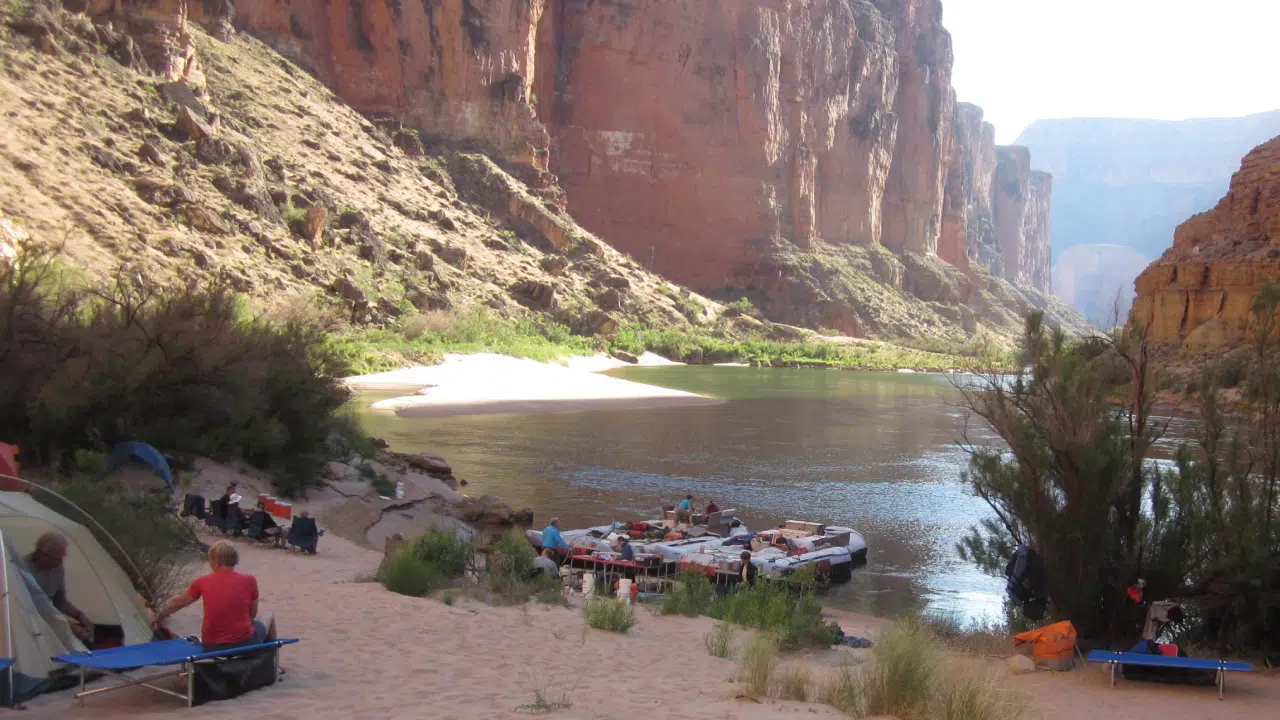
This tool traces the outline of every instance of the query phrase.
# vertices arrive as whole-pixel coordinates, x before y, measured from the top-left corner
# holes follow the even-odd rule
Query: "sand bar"
[[[628,409],[716,404],[723,401],[691,393],[610,377],[600,372],[629,364],[603,355],[568,360],[564,366],[491,354],[473,355],[446,355],[441,365],[416,367],[346,379],[348,386],[357,390],[384,390],[417,389],[415,394],[385,399],[372,405],[372,409],[393,412],[402,417],[432,417],[471,414],[577,411],[596,409]],[[639,364],[648,365],[674,364],[646,352]]]

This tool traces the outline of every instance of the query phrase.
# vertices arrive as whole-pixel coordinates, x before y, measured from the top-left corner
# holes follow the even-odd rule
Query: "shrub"
[[[624,633],[636,624],[636,620],[632,607],[618,600],[604,597],[594,597],[583,604],[582,612],[586,623],[589,627],[613,632]]]
[[[690,617],[694,617],[709,613],[715,599],[715,591],[706,575],[694,570],[686,569],[681,571],[663,601],[662,614],[667,615],[680,614]]]
[[[461,576],[472,562],[474,554],[472,541],[453,532],[432,528],[411,543],[408,549],[415,558],[422,562],[435,566],[445,578],[455,578]]]
[[[419,558],[408,548],[403,548],[392,556],[383,570],[382,580],[385,587],[392,592],[413,597],[423,597],[446,584],[447,580],[438,567]]]
[[[771,687],[773,675],[778,663],[778,647],[774,639],[770,636],[762,633],[756,637],[744,652],[743,660],[744,672],[744,682],[747,694],[753,697],[767,696]]]
[[[722,621],[716,625],[712,632],[705,637],[704,642],[710,654],[718,658],[731,659],[734,653],[733,641],[735,633],[733,625]]]
[[[328,346],[324,331],[301,323],[249,317],[231,287],[218,281],[187,287],[148,284],[132,271],[121,270],[111,283],[85,288],[71,287],[56,271],[56,250],[27,244],[13,263],[0,264],[0,363],[6,370],[0,381],[0,436],[21,445],[35,463],[73,461],[76,449],[101,451],[124,439],[142,439],[168,452],[227,459],[238,457],[273,472],[276,492],[287,497],[318,481],[334,415],[350,397],[340,380],[348,368]]]
[[[780,647],[785,650],[793,650],[813,646],[828,646],[835,642],[834,629],[823,620],[821,604],[810,594],[796,592],[785,583],[763,581],[747,587],[740,586],[735,592],[717,600],[709,612],[715,618],[773,633]]]
[[[536,555],[534,549],[524,537],[513,531],[498,538],[491,543],[487,550],[486,569],[490,591],[517,601],[525,601],[531,592],[531,584],[535,575],[535,562]]]

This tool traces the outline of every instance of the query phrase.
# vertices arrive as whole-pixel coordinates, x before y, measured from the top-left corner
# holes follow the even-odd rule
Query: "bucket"
[[[619,581],[618,594],[619,598],[626,604],[631,604],[633,593],[633,580],[623,578]]]
[[[594,573],[587,572],[583,576],[582,595],[584,599],[589,599],[594,596],[595,582],[595,577]]]
[[[291,519],[292,511],[292,504],[288,502],[282,502],[276,501],[275,504],[277,516],[283,519]]]

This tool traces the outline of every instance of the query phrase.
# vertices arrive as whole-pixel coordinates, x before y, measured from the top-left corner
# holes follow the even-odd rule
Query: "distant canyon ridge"
[[[1172,245],[1176,227],[1193,215],[1212,209],[1225,192],[1242,156],[1260,144],[1280,134],[1280,110],[1235,118],[1213,118],[1176,121],[1088,118],[1038,121],[1023,131],[1016,142],[1031,149],[1034,166],[1055,176],[1054,201],[1051,215],[1054,291],[1098,327],[1109,327],[1117,315],[1123,322],[1134,296],[1134,281],[1147,265]]]

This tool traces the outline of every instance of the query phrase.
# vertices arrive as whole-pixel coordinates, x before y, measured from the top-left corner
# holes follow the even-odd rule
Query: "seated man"
[[[539,556],[535,558],[535,573],[544,573],[553,578],[560,578],[560,567],[556,562],[550,549],[544,549]]]
[[[634,560],[634,550],[627,537],[618,537],[619,548],[618,550],[621,560],[630,562]]]
[[[255,510],[249,521],[248,535],[251,539],[262,540],[271,540],[276,547],[284,547],[287,534],[287,527],[280,527],[267,511],[264,500],[259,500],[256,505]],[[259,532],[260,527],[260,536],[255,537]]]
[[[705,511],[708,516],[719,511],[718,505],[712,500],[707,504]]]
[[[159,630],[167,617],[199,600],[203,600],[202,643],[208,652],[259,644],[277,638],[274,620],[258,620],[259,597],[256,579],[251,575],[238,573],[234,569],[238,562],[238,553],[234,545],[226,541],[217,541],[210,547],[208,558],[212,572],[195,580],[187,591],[172,598],[153,618],[152,626]]]
[[[34,551],[23,560],[32,576],[54,608],[69,618],[71,631],[85,644],[92,647],[94,636],[93,624],[87,616],[67,599],[63,562],[67,553],[67,538],[57,532],[47,532],[38,538]]]

